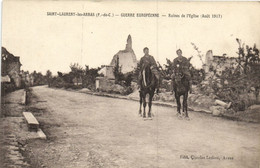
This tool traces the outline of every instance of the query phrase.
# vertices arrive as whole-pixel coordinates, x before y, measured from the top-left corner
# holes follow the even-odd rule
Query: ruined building
[[[124,50],[121,50],[113,56],[113,58],[110,64],[110,66],[116,66],[117,61],[119,61],[119,67],[121,67],[121,71],[122,73],[126,73],[134,70],[137,66],[137,61],[136,56],[132,48],[132,40],[131,35],[128,35],[127,42],[126,46]]]
[[[205,63],[206,65],[204,67],[205,72],[207,73],[211,71],[212,71],[212,69],[216,70],[219,74],[220,73],[227,68],[234,67],[238,64],[237,62],[237,58],[235,57],[227,57],[226,54],[223,54],[223,56],[214,56],[212,50],[209,50],[206,54],[206,58]]]
[[[3,79],[8,78],[10,78],[10,81],[15,84],[15,87],[19,88],[21,85],[20,68],[23,65],[20,62],[20,57],[16,56],[15,56],[7,51],[6,48],[2,47],[2,55],[1,76]]]
[[[122,73],[127,73],[132,71],[137,67],[137,63],[136,56],[132,48],[132,40],[131,35],[128,35],[127,42],[125,49],[123,50],[118,51],[113,57],[111,62],[110,65],[102,65],[102,67],[100,71],[97,73],[105,75],[103,76],[105,77],[97,77],[96,80],[96,89],[103,90],[111,90],[114,86],[115,82],[114,69],[117,64],[118,64]]]

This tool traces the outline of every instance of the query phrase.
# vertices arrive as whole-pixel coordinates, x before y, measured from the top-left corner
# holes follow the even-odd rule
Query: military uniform
[[[183,73],[189,81],[190,79],[191,81],[191,76],[189,70],[189,66],[190,64],[187,58],[182,56],[175,58],[173,62],[173,69],[176,70],[177,68],[178,63],[181,69],[182,69]]]
[[[190,63],[187,58],[182,56],[179,56],[173,60],[173,67],[174,71],[178,68],[182,68],[181,69],[185,77],[189,80],[190,90],[190,92],[192,88],[191,87],[192,83],[191,79],[191,75],[189,69]],[[174,73],[172,74],[172,78],[174,81]],[[179,67],[178,66],[179,64]]]
[[[158,89],[159,87],[159,82],[160,78],[159,71],[158,71],[156,62],[153,56],[149,55],[145,55],[141,58],[140,63],[140,69],[139,73],[138,82],[139,86],[141,85],[142,77],[141,71],[142,72],[144,68],[144,67],[149,66],[151,67],[151,70],[153,74],[154,74],[158,81],[157,86]]]

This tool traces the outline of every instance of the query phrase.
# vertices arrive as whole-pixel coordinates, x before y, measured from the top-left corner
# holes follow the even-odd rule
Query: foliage
[[[33,78],[34,83],[33,81],[33,85],[35,86],[47,84],[47,81],[44,75],[43,76],[41,72],[37,72],[35,71],[31,74]]]
[[[98,73],[98,71],[102,68],[92,68],[90,69],[86,68],[86,70],[85,74],[82,79],[83,81],[83,87],[85,87],[91,90],[94,90],[95,88],[95,83],[96,77],[101,76]]]
[[[72,76],[77,77],[75,78],[79,78],[83,76],[84,72],[83,67],[78,64],[79,63],[75,63],[70,65],[71,72],[70,72]]]
[[[191,74],[192,82],[193,85],[197,85],[201,83],[205,78],[206,75],[204,69],[196,69],[195,67],[191,66],[190,70]]]
[[[51,83],[52,77],[52,72],[49,70],[47,70],[46,75],[45,74],[47,81],[49,88]]]
[[[197,55],[199,58],[203,66],[204,65],[205,65],[204,61],[203,60],[204,55],[202,54],[201,53],[201,52],[197,46],[196,47],[195,43],[191,43],[191,44],[196,51],[197,51]]]
[[[124,82],[125,86],[129,87],[130,85],[131,87],[131,83],[133,79],[133,75],[134,71],[130,71],[132,72],[129,72],[125,74],[124,75]]]
[[[124,76],[122,72],[121,71],[122,67],[121,69],[121,66],[119,66],[119,57],[117,56],[116,64],[114,68],[113,67],[113,71],[115,78],[115,82],[116,84],[120,84],[124,79]]]
[[[95,83],[96,77],[100,76],[98,73],[98,71],[102,68],[93,68],[89,69],[88,66],[85,65],[85,69],[84,69],[77,63],[73,63],[75,64],[71,64],[70,67],[71,71],[68,73],[57,72],[58,76],[51,79],[51,86],[60,88],[63,87],[67,89],[69,88],[74,89],[80,89],[84,87],[89,89],[94,90],[95,88]],[[78,85],[78,82],[76,85],[73,83],[76,81],[77,82],[81,81],[79,79],[83,80],[82,81],[82,85]],[[73,82],[74,79],[78,79],[77,80]]]
[[[51,86],[54,87],[60,88],[64,87],[65,83],[63,79],[60,77],[55,77],[52,79]]]
[[[168,63],[164,64],[164,68],[163,68],[158,61],[157,64],[158,62],[158,67],[160,74],[163,79],[170,80],[171,78],[171,76],[173,72],[172,66],[173,62],[172,62],[168,59],[166,57],[166,62]]]
[[[138,74],[139,70],[137,73],[137,69],[134,70],[130,72],[123,74],[121,71],[122,67],[120,66],[119,65],[119,59],[117,56],[116,64],[114,68],[113,67],[113,71],[115,78],[115,84],[118,84],[124,87],[130,87],[133,80],[135,78],[136,82],[138,78]]]
[[[218,96],[221,100],[225,101],[232,102],[234,111],[245,110],[249,106],[255,103],[257,99],[259,94],[260,84],[260,66],[259,51],[254,44],[253,48],[241,44],[241,40],[236,39],[239,45],[238,52],[237,51],[238,57],[236,60],[237,62],[236,66],[231,66],[224,68],[226,69],[211,67],[210,69],[211,71],[209,76],[207,79],[209,82],[209,86],[212,90],[214,94]],[[220,59],[220,65],[225,65],[225,59]],[[255,98],[251,96],[255,94]],[[204,90],[206,88],[201,88]]]
[[[3,96],[10,92],[15,91],[13,90],[18,89],[16,88],[14,83],[7,83],[3,82],[5,83],[1,83],[1,96]]]
[[[138,61],[137,66],[132,72],[132,81],[136,82],[137,83],[139,75],[140,69],[141,69],[140,64]]]
[[[202,82],[205,78],[205,71],[202,69],[196,69],[191,63],[189,67],[189,68],[191,75],[193,84],[196,85]],[[171,79],[171,75],[172,75],[174,71],[173,68],[173,62],[166,58],[166,62],[168,63],[164,64],[164,69],[158,62],[159,66],[159,69],[161,73],[161,74],[163,77],[163,79],[169,80]],[[187,60],[189,60],[193,57],[191,57]]]

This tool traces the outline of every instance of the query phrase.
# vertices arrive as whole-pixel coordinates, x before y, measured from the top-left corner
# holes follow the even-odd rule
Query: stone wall
[[[224,54],[223,56],[214,56],[212,50],[210,50],[206,53],[205,64],[207,64],[203,67],[206,73],[210,72],[213,69],[217,71],[217,73],[220,73],[227,68],[231,67],[235,67],[238,63],[237,62],[237,58],[235,57],[228,57]]]
[[[103,68],[97,73],[105,75],[103,76],[106,77],[109,79],[115,79],[115,78],[113,70],[114,67],[113,66],[109,66],[105,65],[101,67]]]

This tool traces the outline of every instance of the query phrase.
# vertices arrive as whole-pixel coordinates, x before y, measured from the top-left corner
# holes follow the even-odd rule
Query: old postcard
[[[260,164],[260,95],[260,60],[259,56],[260,34],[260,2],[184,2],[162,1],[79,1],[65,0],[55,1],[19,0],[3,0],[2,8],[1,87],[0,140],[0,167],[35,168],[46,167],[50,168],[121,167],[126,168],[144,167],[169,168],[176,167],[203,168],[257,168]]]

